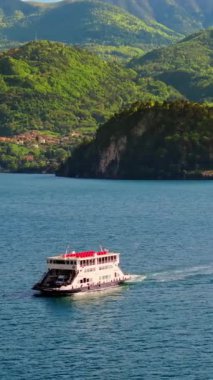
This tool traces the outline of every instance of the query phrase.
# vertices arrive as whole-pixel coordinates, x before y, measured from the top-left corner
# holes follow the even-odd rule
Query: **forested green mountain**
[[[83,0],[76,2],[64,1],[45,8],[39,7],[42,11],[42,14],[24,20],[18,24],[4,29],[5,34],[9,40],[16,40],[20,42],[25,42],[36,38],[41,39],[45,39],[75,44],[87,44],[120,45],[126,45],[143,47],[148,45],[148,47],[170,43],[180,38],[180,35],[162,25],[155,22],[151,22],[147,23],[140,19],[132,15],[127,13],[120,8],[111,5],[104,2],[98,1]]]
[[[10,47],[14,47],[31,40],[41,40],[46,39],[64,42],[76,45],[84,46],[88,49],[100,55],[105,59],[112,58],[121,61],[127,60],[132,57],[141,55],[145,51],[150,50],[155,47],[169,44],[181,38],[182,35],[160,24],[153,20],[144,21],[127,12],[122,8],[114,6],[105,2],[96,0],[84,0],[76,1],[70,0],[53,3],[25,2],[18,0],[0,0],[0,49],[2,50]]]
[[[118,6],[124,9],[128,12],[146,21],[156,21],[182,34],[189,34],[203,28],[207,28],[213,25],[213,4],[212,0],[142,0],[100,0],[103,2],[109,3],[113,5]],[[79,1],[81,0],[68,0],[71,2]]]
[[[54,43],[46,41],[30,42],[19,48],[0,54],[0,134],[7,136],[23,132],[29,129],[44,129],[53,130],[65,134],[75,128],[89,127],[91,130],[97,127],[98,123],[104,121],[124,104],[128,103],[137,98],[139,90],[134,82],[137,74],[131,70],[126,70],[115,64],[108,64],[92,54],[77,48],[69,47],[61,43]]]
[[[147,82],[138,81],[136,72],[131,69],[126,69],[114,63],[108,63],[103,61],[95,55],[81,49],[68,46],[61,43],[55,43],[46,41],[30,42],[18,48],[0,54],[0,135],[10,136],[30,129],[49,130],[65,134],[75,129],[82,128],[88,128],[92,131],[98,126],[121,108],[137,99],[148,98],[171,98],[179,94],[162,83],[162,90],[158,88],[158,94],[152,94],[147,87]],[[155,85],[159,87],[159,81]]]
[[[196,104],[179,101],[179,102],[159,104],[135,104],[129,109],[114,117],[98,130],[94,141],[82,145],[75,150],[71,158],[60,168],[58,175],[77,177],[124,179],[164,179],[209,177],[213,175],[213,108]]]
[[[7,34],[7,29],[14,28],[20,24],[25,25],[26,21],[29,22],[42,13],[42,7],[37,7],[36,4],[31,4],[27,2],[24,2],[20,0],[0,0],[0,49],[6,49],[14,46],[18,46],[20,44],[16,36],[12,40]]]
[[[41,150],[37,146],[37,142],[27,145],[27,149],[6,143],[0,146],[0,167],[10,170],[40,169],[45,170],[48,165],[50,171],[56,167],[59,160],[65,158],[71,147],[86,138],[91,138],[98,126],[107,120],[114,114],[136,101],[159,101],[177,99],[184,96],[193,99],[205,100],[211,102],[213,97],[212,80],[212,31],[210,30],[190,37],[172,47],[157,50],[131,62],[130,68],[125,68],[117,64],[105,62],[95,55],[81,49],[67,46],[65,44],[42,41],[32,42],[15,49],[0,54],[0,141],[2,136],[12,137],[21,133],[36,131],[43,134],[46,140],[51,141],[52,133],[55,140],[54,150],[47,146],[42,146]],[[40,135],[35,139],[42,140]],[[64,150],[64,140],[67,144]],[[63,142],[58,141],[62,138]]]
[[[5,21],[9,22],[9,18],[11,18],[10,20],[12,23],[12,18],[17,16],[17,18],[20,18],[22,11],[22,18],[24,14],[25,16],[30,15],[34,13],[37,8],[37,6],[32,4],[28,2],[24,2],[20,0],[2,0],[0,1],[0,5],[1,21],[7,22]]]
[[[129,64],[130,67],[137,71],[142,78],[149,77],[162,81],[173,87],[188,99],[196,101],[213,101],[213,29],[209,29],[192,35],[188,37],[176,44],[168,47],[155,50],[137,59],[133,59]]]
[[[115,63],[108,63],[102,60],[95,55],[81,49],[47,41],[38,41],[27,44],[0,54],[0,169],[16,171],[26,170],[35,171],[52,171],[67,154],[72,146],[86,138],[91,138],[98,126],[124,107],[139,99],[173,99],[181,96],[177,91],[162,82],[148,79],[139,80],[136,72],[131,69],[127,69]]]
[[[170,28],[180,33],[189,34],[197,30],[213,26],[213,0],[103,0],[109,3],[122,7],[132,14],[145,20],[154,20],[165,25]]]

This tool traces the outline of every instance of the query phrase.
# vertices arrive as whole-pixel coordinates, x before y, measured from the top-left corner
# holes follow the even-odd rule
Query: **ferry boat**
[[[88,251],[67,253],[47,258],[47,271],[43,276],[40,281],[33,286],[33,290],[39,291],[42,295],[65,296],[84,292],[99,291],[104,289],[121,285],[131,278],[123,273],[119,266],[120,258],[120,254],[105,249],[100,251]]]

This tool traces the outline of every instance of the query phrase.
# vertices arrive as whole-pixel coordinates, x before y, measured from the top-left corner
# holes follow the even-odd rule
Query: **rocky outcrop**
[[[98,167],[98,172],[100,175],[104,175],[109,169],[110,167],[110,175],[113,179],[117,177],[120,165],[120,160],[123,152],[125,151],[127,142],[127,138],[126,136],[122,136],[118,141],[112,140],[109,146],[104,150],[100,156],[100,159]]]

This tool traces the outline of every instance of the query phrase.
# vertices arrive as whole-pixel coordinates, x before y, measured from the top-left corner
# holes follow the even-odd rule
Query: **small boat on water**
[[[33,286],[33,290],[39,291],[41,294],[51,296],[69,296],[77,293],[98,291],[113,287],[116,287],[123,284],[130,279],[130,275],[125,275],[119,267],[120,258],[120,254],[104,249],[98,252],[92,251],[74,252],[62,254],[47,258],[47,265],[48,269],[39,282],[38,282]]]

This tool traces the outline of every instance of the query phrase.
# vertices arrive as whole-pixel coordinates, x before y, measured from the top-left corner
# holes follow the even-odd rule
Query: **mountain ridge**
[[[175,0],[171,1],[165,0],[103,0],[110,3],[124,8],[131,13],[143,19],[147,20],[151,19],[159,22],[178,32],[188,34],[200,29],[213,26],[213,2],[210,0]]]
[[[189,34],[194,32],[197,30],[213,26],[213,4],[211,0],[171,0],[173,1],[167,0],[103,0],[101,1],[123,8],[128,12],[146,21],[154,20],[182,34]],[[60,6],[64,3],[71,3],[82,0],[64,0],[66,1],[54,2],[44,2],[43,4]]]
[[[166,44],[181,38],[178,34],[164,26],[153,23],[148,24],[136,17],[127,13],[121,8],[113,6],[99,0],[83,0],[79,1],[65,1],[58,3],[46,11],[43,11],[38,17],[33,19],[28,25],[25,23],[15,27],[7,28],[6,34],[10,39],[25,42],[34,39],[36,33],[38,39],[46,39],[75,44],[97,43],[121,45],[141,45],[149,43],[154,45],[158,44]]]

